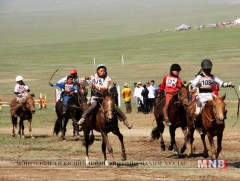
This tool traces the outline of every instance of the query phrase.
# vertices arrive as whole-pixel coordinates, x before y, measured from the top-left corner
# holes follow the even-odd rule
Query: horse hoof
[[[186,148],[185,144],[181,149],[180,152],[182,154],[185,152]]]
[[[168,149],[170,151],[174,150],[173,149],[173,146],[171,144]]]
[[[161,145],[161,150],[164,151],[166,150],[165,145]]]
[[[122,161],[126,161],[127,160],[126,155],[122,155],[121,159]]]
[[[35,139],[35,137],[33,136],[31,136],[31,139]]]

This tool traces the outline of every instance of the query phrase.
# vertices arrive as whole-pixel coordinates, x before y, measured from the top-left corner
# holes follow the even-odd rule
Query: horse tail
[[[53,134],[54,134],[58,135],[61,129],[61,123],[60,125],[58,118],[55,123],[54,130],[53,129]]]
[[[89,145],[90,147],[93,143],[95,138],[93,132],[93,131],[92,129],[91,135],[89,137]]]

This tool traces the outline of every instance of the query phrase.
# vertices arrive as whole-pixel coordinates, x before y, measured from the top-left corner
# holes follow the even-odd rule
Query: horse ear
[[[35,97],[35,94],[34,93],[30,93],[31,98],[32,97]]]
[[[221,100],[225,100],[226,96],[226,93],[224,93],[224,95],[220,97]]]

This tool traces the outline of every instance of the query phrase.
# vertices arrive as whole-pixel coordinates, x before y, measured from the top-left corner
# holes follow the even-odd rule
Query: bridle
[[[186,96],[182,98],[181,99],[181,94],[179,90],[178,93],[178,101],[179,101],[182,106],[183,104],[184,109],[185,109],[189,106],[183,103],[185,102],[183,102],[186,98],[189,103],[189,93],[186,95],[188,96]]]

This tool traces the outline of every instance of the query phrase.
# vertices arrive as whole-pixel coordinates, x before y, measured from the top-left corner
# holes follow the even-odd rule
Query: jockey
[[[65,114],[67,110],[69,103],[72,97],[77,93],[78,89],[78,88],[75,83],[74,85],[73,78],[73,77],[74,76],[71,75],[67,76],[67,80],[64,82],[62,82],[54,84],[50,84],[51,87],[55,86],[60,88],[64,90],[63,91],[61,94],[62,99],[63,97],[63,114]]]
[[[16,79],[17,84],[15,86],[14,93],[16,94],[17,98],[17,105],[14,107],[12,107],[11,112],[13,116],[17,117],[16,113],[22,106],[26,101],[26,96],[30,93],[27,93],[31,91],[30,90],[28,86],[23,82],[23,77],[21,76],[17,76]]]
[[[168,117],[168,110],[169,104],[174,95],[178,93],[179,89],[183,84],[181,78],[180,80],[179,74],[181,70],[181,68],[179,64],[172,64],[170,68],[170,73],[164,76],[163,80],[160,87],[159,86],[158,93],[158,97],[160,97],[165,89],[166,95],[165,105],[163,108],[164,120],[167,126],[170,126],[171,124]]]
[[[213,86],[217,85],[220,87],[234,87],[234,84],[231,82],[224,82],[217,77],[211,74],[212,67],[212,63],[211,60],[207,59],[204,59],[201,63],[201,70],[199,73],[192,82],[191,88],[192,92],[196,91],[197,88],[199,88],[199,93],[195,100],[197,100],[195,113],[193,114],[193,118],[196,124],[195,125],[195,129],[200,133],[198,134],[203,134],[202,129],[198,125],[197,123],[198,119],[198,115],[200,115],[201,111],[205,104],[208,100],[212,100],[212,96],[216,96],[213,93]]]
[[[83,114],[81,118],[78,122],[78,124],[82,127],[83,124],[86,120],[89,114],[93,113],[93,111],[100,105],[97,103],[102,102],[102,92],[107,91],[108,91],[109,87],[111,83],[111,79],[107,74],[107,69],[105,65],[101,64],[97,66],[95,74],[88,77],[86,76],[82,78],[81,79],[82,82],[87,81],[88,84],[91,88],[91,104],[88,108]],[[120,109],[115,106],[115,108],[114,109],[120,119],[126,124],[129,129],[131,128],[131,125],[129,125],[125,117],[123,119],[123,114]]]

